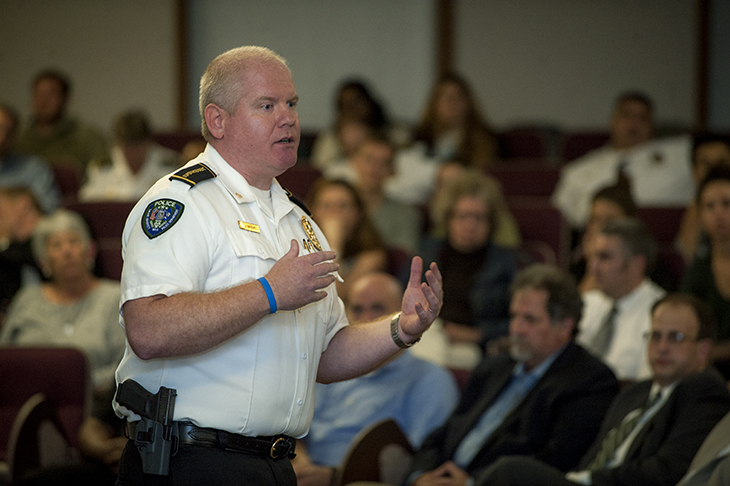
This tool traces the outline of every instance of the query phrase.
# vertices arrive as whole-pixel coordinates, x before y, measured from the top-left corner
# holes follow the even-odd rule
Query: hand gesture
[[[313,302],[318,301],[326,297],[327,293],[323,290],[334,282],[335,277],[331,274],[339,270],[339,264],[333,262],[336,253],[332,251],[321,251],[299,256],[299,246],[297,240],[292,240],[289,252],[282,257],[271,269],[265,277],[271,287],[279,310],[294,310]]]
[[[426,282],[421,282],[421,278],[423,262],[417,255],[412,261],[409,282],[403,297],[401,310],[400,329],[402,339],[407,343],[415,341],[422,333],[426,331],[439,314],[443,301],[442,278],[436,263],[431,263],[429,269],[426,273]]]

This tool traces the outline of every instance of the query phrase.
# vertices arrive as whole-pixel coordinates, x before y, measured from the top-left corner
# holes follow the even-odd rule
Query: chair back
[[[382,484],[399,485],[403,482],[410,467],[410,459],[414,451],[407,438],[395,421],[391,419],[376,423],[360,432],[354,441],[343,463],[339,484],[343,486],[354,482],[367,481],[377,482]]]
[[[70,348],[40,348],[19,347],[15,348],[0,348],[0,461],[7,458],[7,448],[13,423],[28,399],[39,393],[43,394],[53,406],[62,428],[63,433],[72,447],[77,448],[78,430],[90,411],[91,398],[90,371],[87,357],[81,350]]]
[[[28,399],[18,412],[11,429],[7,456],[10,478],[14,481],[21,480],[25,475],[38,469],[53,466],[61,466],[74,463],[76,458],[63,431],[63,427],[56,413],[54,405],[50,401],[43,393],[37,393]]]

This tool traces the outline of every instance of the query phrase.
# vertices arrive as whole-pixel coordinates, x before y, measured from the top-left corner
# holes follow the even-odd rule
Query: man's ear
[[[571,340],[572,336],[573,336],[574,330],[577,325],[576,321],[572,318],[565,318],[560,321],[560,324],[559,324],[563,334],[563,337],[567,339],[567,340]]]
[[[204,112],[204,118],[209,131],[214,138],[219,139],[223,138],[225,130],[225,116],[227,112],[213,103],[206,105]]]
[[[703,360],[705,366],[709,364],[710,360],[710,354],[712,347],[713,343],[711,339],[701,339],[697,341],[698,351],[701,360]]]

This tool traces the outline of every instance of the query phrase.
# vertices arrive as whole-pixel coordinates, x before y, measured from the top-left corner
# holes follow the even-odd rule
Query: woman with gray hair
[[[23,288],[13,299],[0,334],[0,346],[58,346],[79,348],[87,354],[90,363],[92,380],[95,392],[102,392],[114,387],[114,372],[123,354],[125,345],[124,331],[119,324],[119,309],[120,287],[118,282],[97,278],[92,271],[96,253],[96,249],[87,226],[81,216],[73,212],[61,209],[41,220],[34,231],[31,242],[34,255],[47,281],[42,284]]]

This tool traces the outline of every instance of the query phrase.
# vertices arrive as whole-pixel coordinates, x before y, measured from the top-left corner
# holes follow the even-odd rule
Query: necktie
[[[613,338],[616,317],[618,313],[617,305],[614,302],[614,304],[609,312],[604,318],[598,330],[591,340],[588,346],[590,351],[592,351],[594,355],[600,358],[605,358]]]
[[[617,178],[616,185],[625,187],[629,191],[631,187],[631,179],[627,171],[628,162],[625,160],[621,160],[617,167]]]
[[[588,468],[591,471],[603,468],[606,464],[613,456],[616,451],[626,438],[628,437],[639,422],[645,412],[657,403],[661,398],[661,393],[657,391],[645,406],[634,410],[628,413],[617,427],[611,429],[604,439],[600,450]]]

